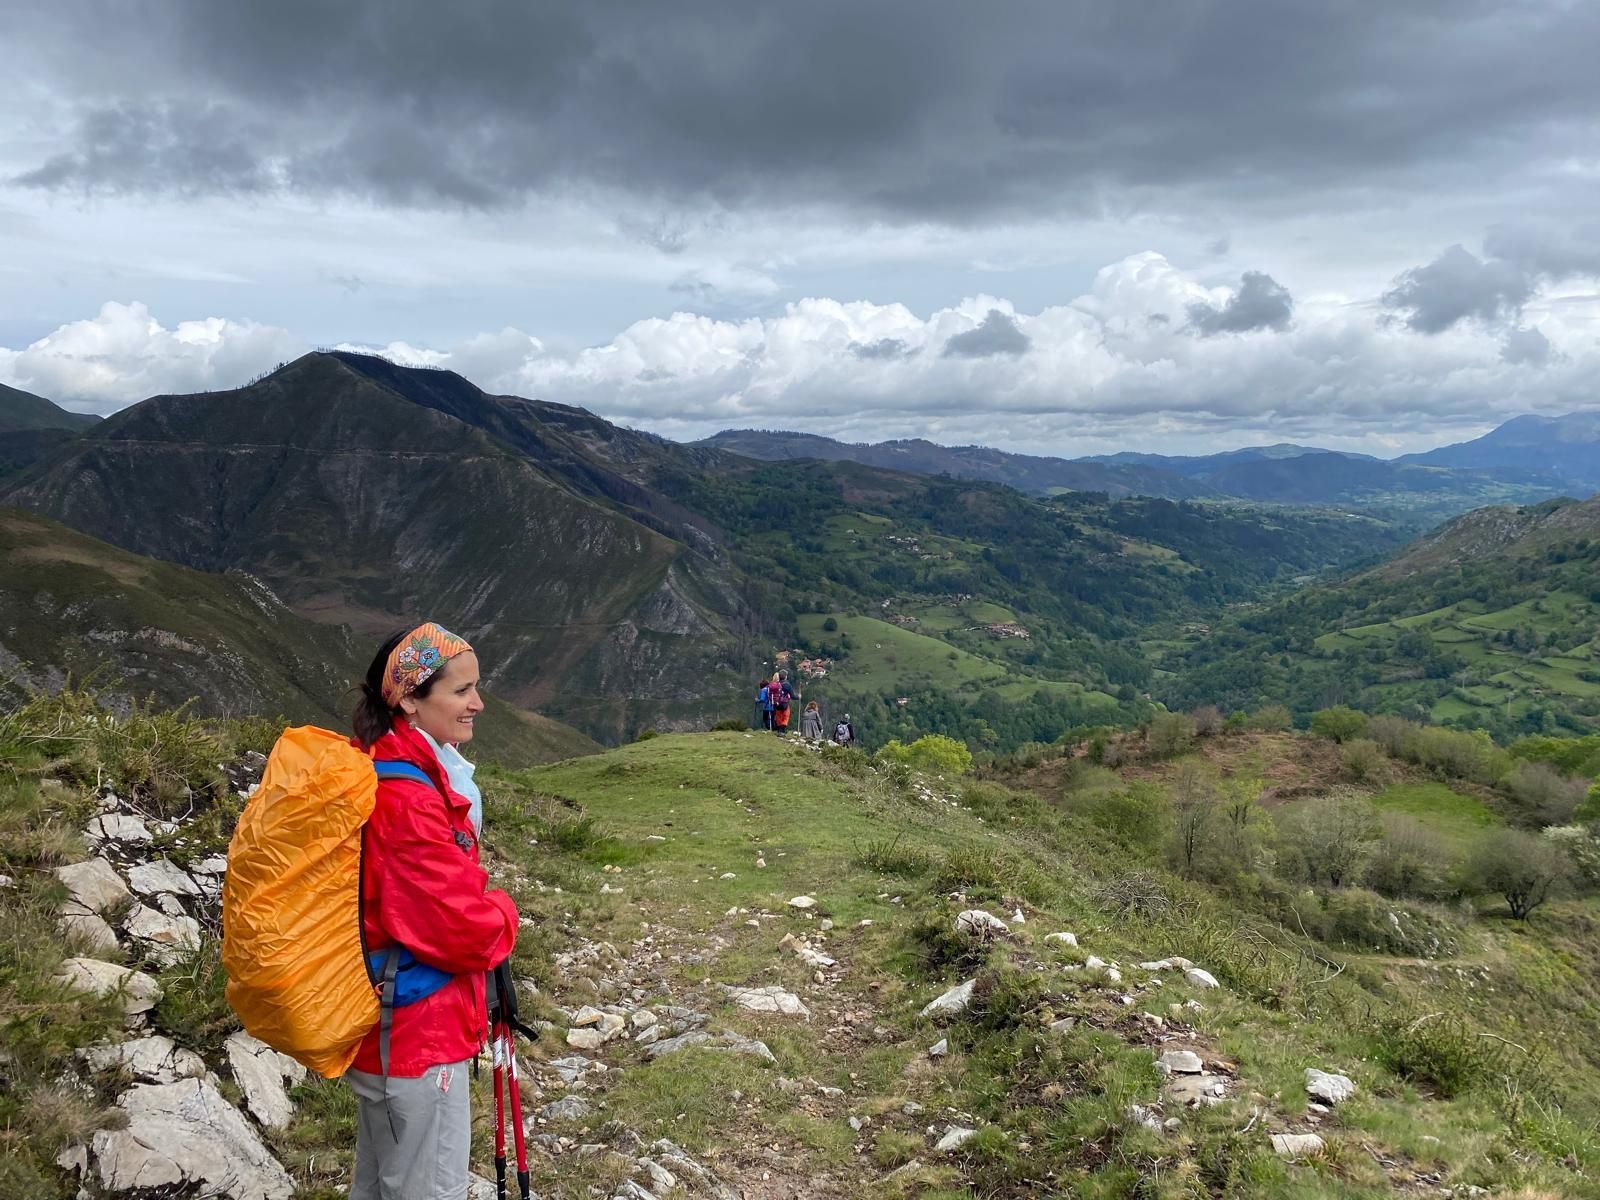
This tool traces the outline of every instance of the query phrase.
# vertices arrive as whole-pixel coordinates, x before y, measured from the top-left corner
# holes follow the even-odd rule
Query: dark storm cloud
[[[1094,209],[1118,189],[1233,186],[1263,197],[1437,179],[1446,172],[1560,159],[1582,151],[1600,92],[1591,52],[1600,37],[1600,5],[1504,5],[1482,0],[1291,6],[1256,0],[1064,4],[1033,0],[990,6],[909,0],[774,7],[719,0],[685,6],[614,0],[561,5],[494,0],[451,6],[430,0],[103,3],[75,0],[12,0],[0,24],[45,111],[67,143],[19,175],[34,187],[135,192],[291,191],[364,196],[395,205],[494,208],[552,189],[617,189],[650,204],[830,205],[893,220],[966,221]]]
[[[1030,340],[1018,327],[1014,319],[998,309],[990,309],[982,323],[975,328],[952,336],[946,342],[942,353],[947,357],[983,358],[1001,355],[1017,356],[1026,352],[1031,344]]]
[[[856,358],[866,360],[893,360],[905,357],[911,351],[908,343],[901,339],[893,338],[885,338],[869,343],[856,343],[851,345],[851,352]]]
[[[1288,290],[1263,272],[1244,272],[1239,290],[1222,306],[1197,303],[1188,307],[1189,327],[1202,336],[1267,329],[1282,331],[1288,327],[1293,313],[1293,299]]]
[[[1437,334],[1465,319],[1475,318],[1488,324],[1517,316],[1533,291],[1534,279],[1522,265],[1502,259],[1480,259],[1459,245],[1451,246],[1431,263],[1405,271],[1382,299],[1387,306],[1406,312],[1405,324],[1418,333]]]

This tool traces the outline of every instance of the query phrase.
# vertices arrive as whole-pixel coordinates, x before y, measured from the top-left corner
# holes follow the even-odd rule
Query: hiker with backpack
[[[466,1194],[471,1136],[468,1066],[486,1043],[489,989],[495,987],[496,1082],[508,1060],[519,1152],[524,1148],[509,1031],[516,1021],[508,964],[518,928],[518,913],[508,893],[490,889],[478,856],[483,807],[471,764],[459,753],[482,709],[477,656],[466,641],[430,622],[387,639],[368,667],[354,715],[354,739],[310,726],[288,729],[278,740],[232,838],[223,897],[223,954],[228,1000],[249,1032],[327,1078],[344,1076],[359,1101],[356,1165],[350,1200],[458,1200]],[[527,1197],[523,1155],[517,1179]]]
[[[773,719],[774,709],[773,686],[771,681],[763,678],[760,685],[756,701],[762,728],[769,731],[774,728]]]
[[[816,701],[809,701],[806,705],[801,717],[800,732],[802,737],[810,740],[819,741],[823,740],[824,732],[823,719]]]
[[[833,736],[833,741],[840,746],[851,746],[855,744],[856,738],[850,716],[847,712],[840,721],[836,724]]]
[[[482,804],[472,767],[457,748],[472,739],[474,719],[483,711],[477,656],[465,641],[430,623],[386,641],[369,666],[354,717],[356,740],[377,760],[413,766],[417,774],[379,780],[375,807],[367,826],[362,867],[365,941],[373,958],[383,958],[385,980],[399,972],[425,975],[424,994],[392,1007],[392,1028],[374,1028],[362,1043],[347,1078],[359,1101],[357,1161],[351,1200],[409,1200],[465,1194],[470,1136],[467,1068],[484,1044],[487,1021],[485,973],[500,965],[513,950],[519,917],[508,893],[487,889],[487,875],[479,863]]]
[[[796,694],[787,679],[787,672],[779,671],[768,686],[769,699],[772,705],[772,729],[779,736],[786,736],[791,714],[791,706]]]

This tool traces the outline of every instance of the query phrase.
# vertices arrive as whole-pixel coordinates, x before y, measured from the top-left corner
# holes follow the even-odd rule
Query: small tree
[[[972,767],[972,755],[965,743],[937,734],[920,737],[908,747],[908,761],[913,768],[926,773],[959,776],[967,773]]]
[[[1369,783],[1381,780],[1386,770],[1386,757],[1377,742],[1364,738],[1356,738],[1344,743],[1342,757],[1344,773],[1351,780],[1358,783]]]
[[[1293,716],[1289,709],[1282,705],[1269,705],[1258,709],[1248,717],[1249,728],[1263,732],[1280,732],[1290,729],[1293,725]]]
[[[1224,717],[1217,705],[1206,705],[1195,709],[1191,714],[1195,735],[1202,738],[1213,736],[1222,731],[1224,724]]]
[[[1193,720],[1185,714],[1166,712],[1158,714],[1151,720],[1148,737],[1148,742],[1151,753],[1160,758],[1174,757],[1188,749],[1193,742],[1195,729]]]
[[[1521,761],[1514,766],[1504,782],[1506,788],[1529,823],[1539,826],[1568,824],[1585,799],[1588,791],[1587,781],[1567,776],[1546,762]]]
[[[1376,811],[1371,803],[1361,796],[1349,793],[1338,793],[1297,805],[1286,815],[1280,829],[1305,863],[1308,879],[1336,888],[1356,882],[1381,832]]]
[[[1221,807],[1220,797],[1214,783],[1199,763],[1191,760],[1182,763],[1174,774],[1170,787],[1172,814],[1172,846],[1175,865],[1185,875],[1191,878],[1198,874],[1199,866],[1214,837]]]
[[[1372,853],[1364,875],[1368,886],[1385,895],[1400,898],[1432,898],[1444,893],[1451,865],[1450,849],[1442,839],[1417,818],[1404,814],[1387,814],[1383,820],[1384,832]]]
[[[1313,715],[1310,727],[1314,734],[1341,743],[1365,736],[1369,722],[1366,715],[1344,705],[1340,705],[1318,711]]]
[[[825,632],[830,633],[837,632],[839,627],[837,621],[834,617],[830,616],[824,620],[822,627]]]
[[[1512,917],[1521,922],[1566,886],[1571,877],[1571,864],[1564,852],[1547,838],[1521,830],[1509,830],[1483,838],[1469,863],[1467,879],[1477,890],[1502,896],[1506,901]]]

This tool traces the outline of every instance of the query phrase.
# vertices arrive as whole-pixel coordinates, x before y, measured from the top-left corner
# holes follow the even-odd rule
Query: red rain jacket
[[[447,776],[426,739],[402,718],[396,718],[394,728],[371,748],[373,759],[412,762],[438,784],[437,788],[406,779],[380,780],[374,810],[366,827],[362,863],[363,931],[369,953],[399,941],[420,960],[457,976],[425,999],[394,1010],[389,1074],[416,1078],[435,1065],[457,1062],[475,1055],[484,1043],[487,1020],[484,973],[512,953],[519,917],[511,898],[503,890],[486,891],[487,874],[479,864],[478,842],[470,821],[468,800],[449,790]],[[352,1067],[365,1073],[380,1074],[379,1033],[376,1026],[363,1041]]]

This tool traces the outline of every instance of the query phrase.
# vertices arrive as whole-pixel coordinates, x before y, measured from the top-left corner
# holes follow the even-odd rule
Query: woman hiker
[[[460,1200],[466,1196],[471,1135],[468,1066],[486,1041],[485,974],[512,953],[519,916],[508,893],[486,889],[487,874],[478,863],[482,805],[472,766],[456,748],[472,739],[474,719],[483,711],[477,657],[467,642],[430,622],[386,640],[367,671],[354,715],[355,740],[376,760],[409,764],[426,777],[380,779],[361,858],[364,939],[371,956],[383,962],[385,950],[396,948],[400,970],[413,970],[436,990],[393,1009],[386,1064],[379,1028],[366,1037],[346,1078],[358,1099],[357,1163],[349,1200]]]
[[[807,703],[802,715],[800,726],[801,736],[806,739],[819,741],[823,739],[823,721],[817,702],[813,700]]]

